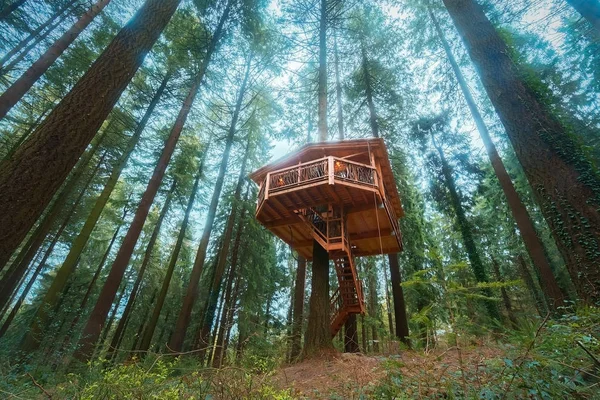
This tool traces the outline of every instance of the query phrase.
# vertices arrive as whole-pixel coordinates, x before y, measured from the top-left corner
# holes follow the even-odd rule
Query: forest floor
[[[343,353],[328,359],[313,359],[283,367],[276,371],[271,380],[273,386],[281,390],[287,390],[295,398],[324,399],[356,399],[374,396],[384,396],[386,382],[400,386],[405,386],[405,394],[410,398],[436,397],[436,395],[445,395],[446,380],[456,381],[462,370],[475,375],[476,386],[485,386],[491,377],[483,367],[506,356],[506,350],[499,347],[478,346],[458,352],[455,347],[427,352],[406,350],[397,355],[375,356]],[[478,387],[471,387],[471,391],[476,391]],[[393,377],[389,372],[394,370]]]

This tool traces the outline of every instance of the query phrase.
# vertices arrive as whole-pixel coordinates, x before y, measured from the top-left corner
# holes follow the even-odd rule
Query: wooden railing
[[[342,297],[340,294],[339,288],[337,288],[334,292],[330,299],[330,320],[332,324],[338,315],[339,311],[343,308],[343,304]]]
[[[333,157],[326,157],[310,162],[296,165],[268,173],[262,186],[267,189],[264,198],[268,198],[269,194],[315,182],[329,180],[332,184],[335,179],[357,184],[372,186],[376,186],[376,169],[368,165]]]
[[[269,184],[269,193],[272,193],[311,182],[322,180],[326,180],[329,176],[328,171],[328,161],[326,157],[318,160],[298,165],[269,173],[267,177]]]
[[[354,183],[358,183],[375,186],[375,180],[376,170],[371,166],[359,163],[341,159],[333,158],[333,169],[335,178]]]

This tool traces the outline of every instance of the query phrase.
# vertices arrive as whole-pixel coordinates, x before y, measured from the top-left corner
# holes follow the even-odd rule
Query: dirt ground
[[[380,384],[391,368],[399,368],[403,377],[430,383],[432,387],[422,387],[422,394],[432,395],[443,378],[449,378],[460,369],[461,357],[464,368],[475,374],[485,362],[502,356],[503,350],[482,347],[461,350],[461,355],[453,348],[426,353],[411,351],[402,351],[399,355],[377,356],[370,356],[359,354],[340,354],[328,357],[309,360],[281,368],[272,379],[273,385],[279,389],[290,389],[294,397],[313,399],[357,399],[369,393],[371,388]],[[482,372],[480,378],[482,382],[488,378]],[[394,362],[391,367],[389,361]]]

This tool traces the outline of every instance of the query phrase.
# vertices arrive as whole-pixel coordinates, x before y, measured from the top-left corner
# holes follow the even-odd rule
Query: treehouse
[[[362,284],[358,277],[353,257],[401,252],[402,242],[398,221],[403,212],[385,145],[381,138],[309,143],[297,151],[279,160],[264,166],[250,175],[251,179],[259,185],[256,217],[258,221],[308,260],[312,258],[313,243],[317,243],[328,251],[330,258],[335,264],[339,287],[331,298],[331,331],[333,336],[337,333],[350,314],[361,314],[365,312]]]

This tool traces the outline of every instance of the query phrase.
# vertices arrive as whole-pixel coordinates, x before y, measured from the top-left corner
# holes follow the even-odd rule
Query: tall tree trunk
[[[126,305],[112,339],[111,344],[111,350],[116,350],[124,332],[125,324],[131,314],[137,296],[140,290],[140,286],[144,277],[147,268],[151,260],[155,244],[158,238],[162,224],[166,215],[169,210],[173,195],[177,185],[177,180],[174,179],[168,192],[163,206],[156,223],[146,248],[145,254],[132,289],[128,298]]]
[[[239,220],[238,227],[234,241],[233,249],[231,259],[231,267],[229,273],[225,294],[224,305],[221,320],[222,321],[218,334],[213,362],[213,367],[218,368],[222,366],[223,357],[226,350],[226,332],[229,331],[233,322],[234,309],[237,301],[237,296],[239,292],[239,282],[241,270],[238,273],[240,248],[242,240],[242,236],[245,226],[245,220],[247,209],[245,205],[249,199],[250,189],[249,185],[244,196],[244,203],[241,210]],[[233,287],[234,281],[237,281],[236,290],[233,292]],[[244,256],[247,245],[244,245],[244,251],[240,253]]]
[[[146,329],[140,343],[139,349],[145,351],[149,349],[156,326],[168,292],[169,287],[179,255],[186,233],[190,215],[193,207],[198,190],[199,183],[201,178],[205,159],[209,145],[204,150],[204,154],[199,164],[199,168],[197,172],[187,205],[176,243],[174,247],[162,282],[162,286]]]
[[[79,35],[110,2],[110,0],[98,0],[91,8],[74,23],[72,27],[68,30],[43,54],[9,87],[4,92],[0,97],[0,120],[5,117],[10,110],[29,90],[35,83],[62,54]]]
[[[517,262],[519,269],[520,274],[523,280],[534,300],[536,308],[541,318],[545,317],[548,311],[546,302],[544,298],[540,295],[529,270],[527,264],[523,255],[519,254]]]
[[[244,79],[239,92],[236,106],[233,115],[227,138],[212,197],[207,213],[204,229],[196,255],[183,303],[176,322],[174,333],[169,342],[169,348],[173,351],[177,352],[181,351],[187,330],[189,326],[192,310],[198,294],[198,285],[203,270],[207,249],[218,204],[223,184],[234,136],[248,81],[251,60],[248,61]],[[221,34],[220,29],[229,16],[229,8],[227,8],[221,18],[220,23],[214,38],[218,38]],[[231,5],[229,1],[227,7]]]
[[[15,11],[27,1],[28,0],[16,0],[12,3],[7,5],[1,10],[0,11],[0,21],[4,21],[5,20]]]
[[[104,187],[102,192],[97,199],[80,232],[72,244],[68,254],[56,275],[42,303],[48,305],[47,309],[50,309],[57,299],[53,294],[61,292],[74,271],[77,264],[102,212],[108,201],[131,154],[139,141],[141,135],[147,123],[166,87],[170,74],[167,74],[163,80],[142,119],[136,128],[135,132],[129,140],[126,149],[119,159]],[[39,308],[36,320],[41,322],[32,330],[37,334],[37,330],[44,326],[48,315],[44,312],[42,307]],[[151,203],[153,200],[147,200]]]
[[[390,269],[390,276],[392,284],[392,294],[394,302],[395,326],[395,333],[397,338],[407,345],[410,345],[409,338],[409,331],[406,307],[402,286],[401,285],[402,281],[397,254],[393,254],[388,257]]]
[[[39,26],[33,31],[24,39],[19,42],[16,46],[5,54],[0,60],[0,69],[15,55],[19,53],[25,49],[30,44],[32,40],[36,39],[41,32],[52,24],[67,10],[73,6],[78,0],[73,0],[66,3],[54,13],[43,23]],[[41,39],[39,39],[34,42],[34,45],[37,45]],[[62,17],[61,22],[68,14]],[[50,31],[54,28],[52,27],[48,30]]]
[[[600,32],[600,2],[597,0],[566,0],[569,4],[587,20],[594,28]]]
[[[4,161],[6,159],[10,158],[12,155],[37,127],[39,124],[52,109],[48,108],[41,113],[29,127],[19,138],[15,143],[7,152],[3,158],[0,162]]]
[[[19,278],[22,276],[52,227],[62,209],[82,175],[89,166],[89,163],[98,150],[108,132],[111,123],[93,143],[88,152],[86,152],[72,172],[56,198],[40,222],[8,269],[0,283],[0,293],[5,292],[6,288],[11,287],[15,283],[10,281],[12,273],[17,273]],[[0,263],[0,271],[5,265],[7,259]]]
[[[294,290],[294,297],[292,332],[291,361],[295,361],[301,354],[301,345],[302,329],[304,317],[305,284],[306,282],[306,260],[303,256],[298,255],[296,275]]]
[[[343,116],[342,95],[342,87],[340,78],[339,65],[339,56],[337,42],[337,36],[334,31],[334,58],[335,68],[336,90],[336,102],[337,108],[338,130],[338,136],[339,140],[344,140],[345,136]]]
[[[371,326],[372,344],[372,348],[374,352],[379,353],[379,343],[377,327],[378,324],[374,322],[379,320],[379,306],[377,288],[377,272],[374,265],[369,266],[367,269],[367,284],[368,288],[369,300],[367,303],[368,313],[374,321]]]
[[[344,351],[348,353],[356,353],[360,352],[360,349],[358,343],[357,318],[357,314],[350,314],[344,325]]]
[[[110,331],[116,317],[118,309],[119,309],[124,296],[127,291],[128,284],[125,284],[122,289],[119,293],[117,297],[116,301],[112,306],[107,322],[103,329],[102,336],[98,342],[97,350],[101,350],[102,346],[106,343],[108,335]],[[134,268],[130,268],[125,281],[129,283],[129,279],[134,272]]]
[[[225,229],[222,238],[212,283],[210,288],[208,297],[201,310],[205,310],[204,318],[200,332],[199,345],[201,349],[198,355],[201,360],[205,357],[202,349],[207,347],[209,343],[209,335],[211,331],[221,287],[223,276],[226,267],[228,255],[237,213],[238,204],[240,200],[242,187],[245,181],[247,161],[251,151],[250,134],[249,134],[247,144],[234,194],[230,212],[227,220]]]
[[[138,348],[137,345],[140,339],[147,328],[147,323],[146,323],[148,315],[156,297],[157,290],[155,289],[152,294],[148,305],[144,308],[144,312],[142,316],[140,325],[136,334],[134,341],[131,346],[131,350],[134,351]],[[117,348],[119,348],[121,344],[123,338],[122,334],[117,343]]]
[[[324,142],[328,140],[327,125],[327,24],[328,15],[327,10],[327,0],[320,0],[320,11],[319,34],[319,58],[318,81],[318,141]]]
[[[385,293],[386,309],[388,320],[388,325],[390,333],[390,336],[394,336],[395,331],[393,323],[392,313],[392,309],[390,299],[388,282],[389,282],[386,268],[385,267],[385,262],[384,260],[383,267],[384,277],[385,289]],[[390,268],[391,270],[391,265]]]
[[[152,203],[160,186],[181,131],[181,128],[172,131],[164,146],[163,151],[158,161],[151,178],[141,199],[132,222],[113,263],[111,269],[95,305],[84,329],[83,334],[79,342],[80,346],[75,354],[76,359],[85,362],[91,357],[95,344],[101,332],[110,308],[122,279],[149,212]]]
[[[446,40],[443,31],[430,7],[428,11],[451,66],[484,144],[489,158],[517,225],[526,248],[542,279],[542,287],[548,298],[552,300],[553,307],[559,307],[563,302],[565,297],[558,285],[545,252],[543,244],[537,233],[526,208],[516,190],[497,151],[484,121],[471,94],[470,90]]]
[[[512,327],[514,328],[517,327],[517,321],[513,311],[511,301],[505,286],[501,286],[500,290],[504,306],[507,312],[508,318]],[[496,259],[492,257],[492,264],[496,281],[501,283],[505,283],[501,273],[499,265]]]
[[[51,314],[51,310],[56,309],[57,305],[66,295],[66,291],[65,286],[58,288],[51,285],[37,311],[28,331],[21,342],[20,347],[23,352],[31,352],[37,349],[41,342],[42,331],[47,327],[48,319]],[[91,173],[83,188],[80,192],[77,198],[67,213],[67,217],[57,232],[53,241],[50,245],[41,263],[44,264],[51,253],[60,235],[68,224],[71,217],[77,208],[89,186],[95,178],[96,174],[104,161],[106,155],[106,151],[101,157],[95,168]],[[45,300],[49,298],[54,301],[48,302]]]
[[[472,0],[443,0],[459,32],[489,96],[505,128],[533,191],[535,197],[555,239],[580,298],[591,303],[600,299],[600,269],[596,267],[600,262],[600,180],[597,173],[561,123],[539,99],[536,94],[521,77],[518,67],[510,57],[511,51],[487,18],[481,7]]]
[[[329,253],[315,240],[313,240],[313,252],[311,286],[311,293],[309,301],[309,312],[308,321],[303,352],[303,357],[306,358],[319,355],[324,352],[334,351],[330,326],[330,309],[329,286]]]
[[[73,337],[75,334],[74,330],[78,323],[95,287],[95,285],[103,269],[107,259],[122,227],[124,223],[120,223],[112,236],[108,246],[103,255],[92,278],[89,283],[86,291],[78,307],[75,312],[75,317],[71,322],[64,340],[61,349],[66,349],[72,341]],[[126,205],[120,220],[123,221],[126,217],[128,209],[127,210],[128,205]]]
[[[23,145],[11,157],[0,164],[0,208],[4,211],[0,215],[0,266],[12,254],[40,215],[90,142],[141,64],[144,58],[172,16],[181,0],[148,0],[138,12],[117,35],[111,43],[90,68]]]
[[[432,132],[431,137],[433,145],[438,153],[444,178],[444,183],[449,193],[452,207],[456,215],[458,228],[461,234],[466,252],[474,275],[477,282],[484,283],[488,282],[488,277],[483,263],[478,252],[472,233],[472,227],[467,219],[462,205],[460,199],[452,173],[452,169],[446,159],[442,149],[437,143]],[[498,307],[492,299],[483,301],[490,317],[495,320],[500,321],[500,316]],[[481,291],[486,297],[491,298],[493,294],[489,288],[485,288]]]

